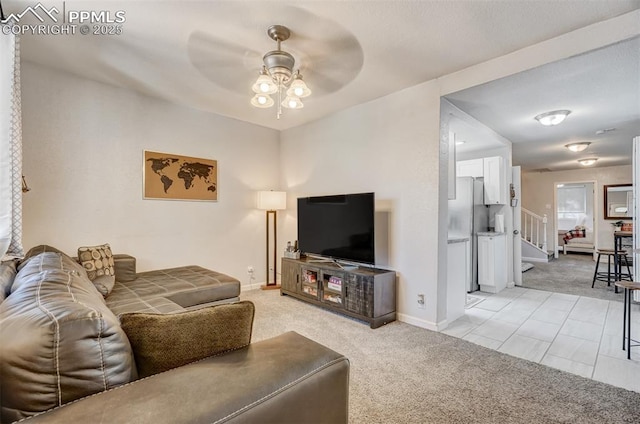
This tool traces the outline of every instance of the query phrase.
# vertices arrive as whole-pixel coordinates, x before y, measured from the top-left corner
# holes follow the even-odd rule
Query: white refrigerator
[[[456,198],[448,201],[449,211],[448,233],[449,237],[465,237],[469,238],[469,245],[468,257],[471,258],[468,265],[467,274],[467,292],[479,290],[478,281],[478,243],[477,232],[488,232],[489,218],[489,208],[484,203],[484,186],[482,178],[464,177],[458,177],[456,180]]]

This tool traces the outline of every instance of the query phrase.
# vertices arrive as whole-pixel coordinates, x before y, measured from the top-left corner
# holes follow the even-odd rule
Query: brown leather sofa
[[[348,389],[349,361],[343,356],[294,332],[249,344],[253,314],[248,324],[235,322],[232,315],[225,323],[222,334],[242,324],[249,340],[225,346],[225,350],[191,363],[140,379],[138,375],[143,366],[119,320],[77,262],[60,251],[44,251],[29,256],[19,264],[5,263],[0,268],[0,376],[1,423],[7,423],[25,418],[32,422],[57,423],[87,422],[144,423],[346,423],[348,419]],[[185,349],[197,344],[195,339]],[[227,306],[212,306],[219,309]]]

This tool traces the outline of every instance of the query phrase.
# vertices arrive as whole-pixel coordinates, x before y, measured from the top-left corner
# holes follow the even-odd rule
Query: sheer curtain
[[[22,138],[21,115],[20,62],[19,39],[14,35],[0,32],[0,259],[4,260],[23,256],[22,237]]]

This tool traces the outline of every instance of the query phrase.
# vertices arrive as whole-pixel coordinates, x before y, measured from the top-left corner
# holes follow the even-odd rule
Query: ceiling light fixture
[[[258,78],[252,87],[255,95],[251,100],[252,105],[259,108],[269,108],[276,103],[269,95],[277,94],[277,120],[282,115],[282,107],[290,109],[301,109],[304,105],[300,99],[309,96],[312,92],[307,86],[298,70],[294,71],[295,59],[291,54],[281,49],[281,42],[289,39],[291,32],[287,27],[280,25],[273,25],[268,28],[267,33],[277,44],[277,49],[266,53],[263,57],[263,65]]]
[[[591,143],[592,142],[580,142],[576,143],[571,143],[564,146],[569,150],[573,152],[579,152],[583,151],[588,148]]]
[[[590,166],[595,164],[598,159],[599,158],[587,158],[579,160],[578,161],[579,163],[584,166]]]
[[[541,124],[545,126],[552,126],[557,125],[564,121],[565,119],[571,112],[570,110],[559,110],[548,112],[538,115],[533,119],[537,120]]]

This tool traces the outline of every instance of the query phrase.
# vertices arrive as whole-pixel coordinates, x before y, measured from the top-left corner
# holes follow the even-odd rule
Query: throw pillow
[[[87,273],[88,278],[92,281],[100,293],[106,298],[113,288],[115,281],[114,259],[109,244],[104,244],[97,246],[86,246],[78,248],[78,260]]]
[[[121,325],[130,342],[140,378],[166,371],[211,356],[227,351],[244,347],[250,343],[255,307],[250,301],[242,301],[237,303],[217,305],[192,311],[171,314],[128,313],[120,316]]]
[[[79,247],[78,252],[78,260],[87,272],[89,279],[94,280],[98,277],[104,275],[111,276],[115,275],[113,255],[109,244],[102,244],[104,245]]]

